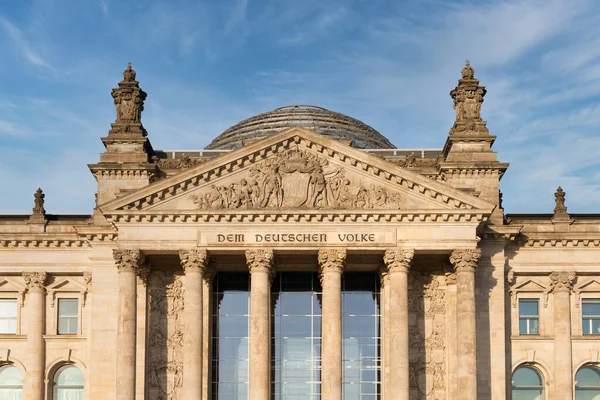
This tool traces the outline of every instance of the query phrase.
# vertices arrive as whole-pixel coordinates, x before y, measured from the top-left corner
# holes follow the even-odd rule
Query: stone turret
[[[503,224],[503,211],[500,207],[499,182],[509,164],[497,162],[497,154],[491,149],[496,137],[490,134],[485,122],[481,117],[481,108],[487,91],[474,76],[475,72],[467,59],[457,86],[449,93],[453,100],[453,106],[456,113],[456,119],[450,131],[443,150],[445,161],[440,164],[440,169],[449,184],[455,187],[472,193],[499,206],[492,216],[492,222],[496,224]]]
[[[113,122],[107,136],[101,138],[106,150],[100,156],[100,162],[96,164],[90,164],[89,167],[98,182],[97,206],[114,199],[125,192],[143,187],[150,183],[156,173],[156,166],[149,161],[154,153],[141,119],[141,115],[147,94],[140,88],[139,83],[136,79],[136,73],[130,62],[123,73],[123,80],[118,83],[118,87],[113,89],[111,94],[116,108],[116,118]]]

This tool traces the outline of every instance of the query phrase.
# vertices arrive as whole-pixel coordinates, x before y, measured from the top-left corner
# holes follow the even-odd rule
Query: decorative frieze
[[[209,258],[207,250],[185,250],[179,252],[180,262],[184,272],[186,274],[192,271],[203,272],[205,271],[208,265]]]
[[[403,272],[408,273],[410,269],[410,265],[414,256],[414,249],[397,248],[386,250],[384,254],[384,262],[387,267],[389,273],[398,272]]]
[[[459,250],[454,250],[450,256],[450,261],[454,268],[456,273],[463,272],[474,272],[481,256],[481,249],[457,249]]]

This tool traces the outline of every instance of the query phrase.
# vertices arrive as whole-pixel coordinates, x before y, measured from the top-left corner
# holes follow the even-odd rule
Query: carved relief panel
[[[184,302],[184,293],[183,276],[159,270],[153,270],[150,276],[148,286],[148,298],[149,306],[147,347],[148,351],[147,363],[148,391],[147,395],[149,400],[183,400],[181,389],[183,381],[183,352],[184,326],[183,322]]]
[[[419,271],[411,271],[409,275],[409,368],[410,400],[446,399],[446,347],[446,296],[445,277],[441,274],[426,274]]]
[[[175,207],[173,203],[159,205],[156,209],[236,210],[269,209],[400,209],[402,200],[400,193],[377,183],[326,158],[298,148],[292,148],[277,154],[273,157],[265,159],[242,171],[223,178],[179,198]]]

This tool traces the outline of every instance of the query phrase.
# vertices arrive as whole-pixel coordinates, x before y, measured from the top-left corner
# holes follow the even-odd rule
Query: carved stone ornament
[[[195,158],[193,159],[188,156],[184,154],[182,158],[172,159],[161,159],[155,156],[152,157],[152,161],[156,164],[162,169],[189,169],[197,166],[206,162],[206,159],[199,159]]]
[[[185,291],[182,276],[155,270],[150,276],[148,287],[148,327],[149,335],[147,345],[147,382],[148,388],[147,399],[152,400],[183,400],[182,390],[183,382],[183,344],[185,337],[184,310]]]
[[[141,119],[141,113],[144,108],[144,102],[147,95],[143,90],[139,88],[138,82],[135,80],[136,74],[135,70],[133,70],[130,63],[128,63],[128,67],[123,73],[124,78],[119,84],[119,88],[114,88],[111,94],[114,100],[117,116],[115,121],[117,124],[122,123],[140,123]]]
[[[40,187],[39,187],[34,195],[34,207],[32,211],[34,215],[45,215],[46,211],[44,207],[45,200],[45,195]]]
[[[318,253],[319,274],[322,276],[327,273],[332,272],[342,274],[346,259],[346,251],[342,249],[321,249]]]
[[[454,250],[450,256],[450,261],[454,268],[457,273],[464,272],[474,272],[480,259],[481,255],[481,249],[460,249],[458,250]]]
[[[148,276],[150,272],[150,265],[146,262],[144,254],[139,250],[129,250],[113,249],[113,257],[117,266],[119,273],[124,272],[134,272],[146,285]]]
[[[553,218],[560,219],[569,218],[569,215],[567,213],[567,208],[565,204],[565,198],[566,194],[560,185],[555,193],[555,205]]]
[[[274,253],[272,250],[260,249],[254,250],[246,250],[245,254],[246,258],[247,265],[251,274],[257,271],[272,273],[272,268],[274,260]]]
[[[208,254],[206,250],[187,250],[179,252],[180,262],[185,274],[192,271],[200,272],[204,272],[208,265],[209,258]]]
[[[258,163],[249,170],[249,176],[228,185],[213,185],[201,194],[196,194],[189,196],[199,210],[238,209],[271,209],[294,208],[325,209],[398,209],[400,205],[400,193],[390,191],[382,186],[371,185],[367,187],[359,183],[353,182],[345,176],[345,169],[331,165],[327,160],[299,149],[291,149]]]
[[[44,290],[46,282],[47,276],[46,272],[24,272],[23,277],[26,287],[28,291],[39,291]]]
[[[576,273],[572,271],[566,272],[568,271],[562,271],[558,272],[552,272],[549,276],[551,281],[550,286],[550,291],[570,291],[573,287],[574,282],[576,278]]]
[[[408,273],[410,269],[410,265],[414,256],[414,249],[395,248],[397,249],[389,249],[385,251],[384,256],[384,262],[388,269],[388,273],[399,272],[403,272]]]

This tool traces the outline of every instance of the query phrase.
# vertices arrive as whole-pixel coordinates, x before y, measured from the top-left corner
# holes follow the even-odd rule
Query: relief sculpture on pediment
[[[198,208],[204,210],[243,209],[278,209],[297,208],[320,209],[398,209],[400,205],[400,194],[378,185],[361,183],[347,177],[345,169],[334,165],[327,160],[299,149],[291,149],[270,159],[265,160],[250,168],[248,176],[228,184],[220,185],[212,185],[201,193],[191,195],[190,198]]]

